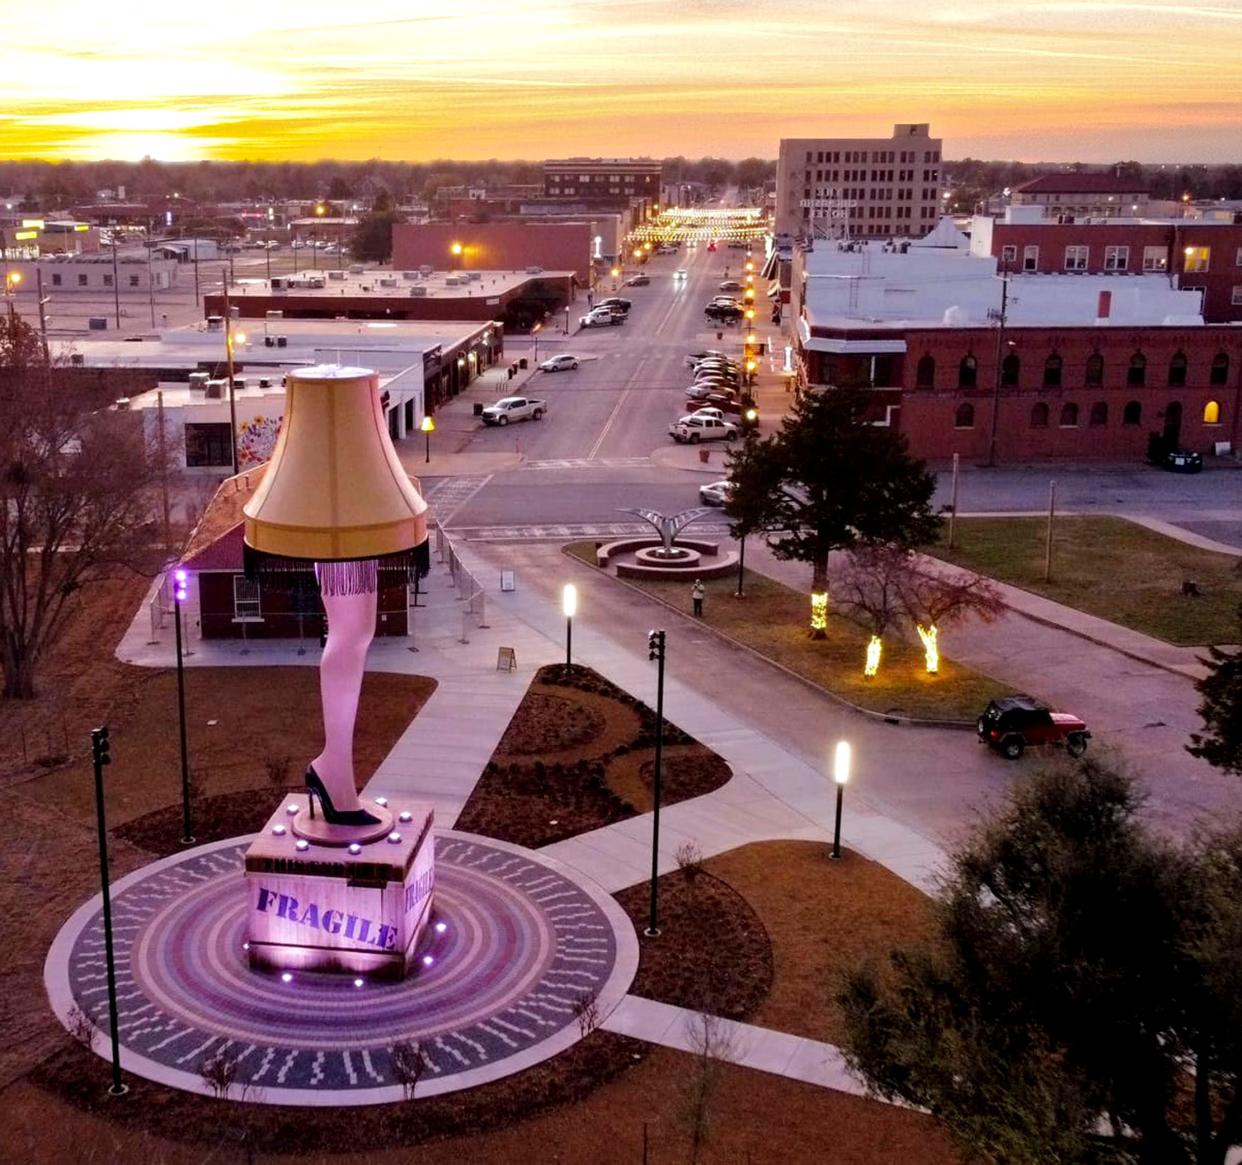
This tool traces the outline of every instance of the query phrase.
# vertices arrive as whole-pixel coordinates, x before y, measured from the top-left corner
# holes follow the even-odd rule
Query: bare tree
[[[6,699],[29,699],[35,695],[35,667],[57,638],[73,608],[72,596],[90,584],[152,561],[152,495],[161,475],[156,453],[148,447],[138,414],[99,407],[99,398],[67,369],[45,361],[35,332],[20,319],[0,319],[0,655]]]
[[[200,1068],[200,1076],[204,1083],[218,1099],[226,1099],[234,1085],[238,1068],[237,1058],[230,1057],[221,1050],[203,1062]]]
[[[700,847],[694,842],[689,840],[680,844],[675,853],[675,859],[680,870],[687,881],[693,883],[703,872],[704,855]]]
[[[687,1035],[694,1066],[685,1081],[682,1113],[690,1135],[692,1165],[696,1165],[710,1137],[713,1099],[723,1076],[726,1065],[735,1059],[737,1053],[736,1040],[727,1022],[718,1016],[704,1012],[695,1012],[687,1022]]]
[[[401,1084],[406,1100],[413,1100],[418,1085],[429,1066],[420,1043],[416,1041],[399,1041],[393,1045],[390,1051],[390,1057],[394,1078]]]
[[[98,1031],[94,1024],[75,1002],[69,1009],[66,1026],[71,1036],[88,1051],[92,1051],[98,1035]]]
[[[601,1019],[597,993],[593,992],[584,992],[575,999],[573,1005],[573,1012],[578,1024],[581,1037],[585,1038],[598,1027]]]

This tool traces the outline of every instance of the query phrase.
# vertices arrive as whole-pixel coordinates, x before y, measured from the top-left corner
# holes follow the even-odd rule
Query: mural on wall
[[[239,463],[244,466],[254,466],[269,460],[275,445],[283,419],[283,415],[269,416],[259,415],[239,425]]]

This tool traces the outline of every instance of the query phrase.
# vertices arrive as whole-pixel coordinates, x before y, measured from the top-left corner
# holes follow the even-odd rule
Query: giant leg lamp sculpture
[[[329,839],[348,837],[351,828],[371,835],[387,826],[386,818],[361,807],[354,780],[353,737],[367,651],[375,630],[378,590],[382,584],[428,570],[426,505],[415,482],[406,474],[390,441],[374,371],[319,365],[288,374],[284,423],[262,482],[245,508],[245,554],[248,572],[270,578],[305,572],[313,562],[329,628],[319,671],[325,745],[305,771],[311,816],[318,802]]]

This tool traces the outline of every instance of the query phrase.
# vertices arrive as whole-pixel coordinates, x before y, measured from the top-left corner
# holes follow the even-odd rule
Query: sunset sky
[[[8,24],[0,90],[0,157],[161,159],[530,158],[573,154],[775,156],[779,137],[886,135],[897,121],[930,121],[948,156],[1042,160],[1237,161],[1242,155],[1242,0],[945,0],[927,5],[893,0],[367,0],[363,3],[214,0],[210,6],[126,1],[103,9],[85,0],[45,0]]]

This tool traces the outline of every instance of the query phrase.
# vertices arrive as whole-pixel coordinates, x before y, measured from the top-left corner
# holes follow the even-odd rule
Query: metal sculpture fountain
[[[665,515],[655,511],[639,508],[623,508],[619,511],[637,516],[651,524],[661,538],[661,549],[652,551],[650,556],[663,559],[674,560],[687,557],[689,552],[675,548],[674,542],[677,536],[686,526],[704,516],[713,512],[710,507],[695,507],[669,515]]]

